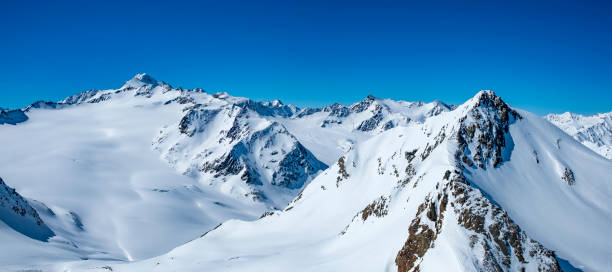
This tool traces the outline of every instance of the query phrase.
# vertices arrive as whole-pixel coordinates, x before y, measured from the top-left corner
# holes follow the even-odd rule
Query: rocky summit
[[[611,271],[612,188],[609,114],[583,116],[569,113],[542,117],[513,107],[492,91],[481,91],[461,105],[450,105],[437,100],[429,103],[400,101],[369,96],[352,104],[302,108],[276,100],[260,101],[197,89],[176,88],[147,74],[138,74],[117,89],[88,91],[57,101],[39,101],[22,109],[0,109],[0,238],[0,271],[453,271]]]

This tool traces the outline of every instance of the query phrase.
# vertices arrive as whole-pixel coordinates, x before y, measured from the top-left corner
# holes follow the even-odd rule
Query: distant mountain
[[[587,116],[567,112],[562,114],[550,114],[546,116],[546,119],[560,128],[580,142],[601,155],[609,159],[612,159],[612,112]]]
[[[208,93],[203,90],[175,88],[146,74],[138,74],[117,89],[87,91],[56,102],[39,101],[23,109],[0,112],[0,141],[0,161],[0,173],[23,197],[6,201],[37,213],[42,225],[49,229],[48,237],[39,239],[18,230],[20,225],[0,225],[0,250],[12,253],[0,256],[0,270],[87,271],[346,271],[560,271],[571,264],[586,271],[609,271],[610,246],[612,183],[608,174],[612,161],[602,158],[544,119],[511,107],[491,91],[482,91],[459,107],[436,101],[430,103],[397,101],[369,96],[351,105],[334,104],[318,108],[301,108],[276,100],[261,102],[224,93]],[[605,126],[576,138],[605,143]],[[581,121],[584,132],[589,123]]]
[[[0,125],[7,124],[15,125],[16,124],[27,121],[28,118],[26,114],[21,110],[8,110],[0,109]]]
[[[0,172],[18,185],[18,190],[45,204],[35,207],[57,235],[54,239],[65,242],[83,258],[98,258],[135,260],[157,256],[211,229],[229,219],[254,220],[266,211],[283,209],[313,178],[355,145],[393,127],[421,123],[427,118],[453,108],[439,101],[431,103],[394,101],[369,97],[350,106],[336,104],[327,107],[303,109],[278,101],[259,102],[222,93],[209,94],[200,89],[175,88],[146,74],[138,74],[117,89],[87,91],[56,102],[40,101],[10,113],[23,118],[11,118],[10,125],[0,126],[0,141],[12,144],[2,146],[0,151],[11,156],[0,157]],[[155,221],[156,228],[145,227]],[[152,236],[165,238],[151,240]],[[50,210],[55,216],[47,215]]]

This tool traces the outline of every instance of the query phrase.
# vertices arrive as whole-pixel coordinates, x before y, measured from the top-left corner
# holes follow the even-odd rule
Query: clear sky
[[[492,89],[512,105],[540,114],[569,111],[587,114],[612,111],[612,1],[476,1],[232,1],[20,1],[2,0],[0,11],[0,107],[22,107],[38,100],[57,100],[88,89],[118,88],[135,74],[145,72],[176,87],[192,88],[200,87],[210,92],[222,91],[259,100],[280,99],[286,103],[318,106],[334,102],[349,103],[362,99],[370,93],[378,97],[415,101],[430,101],[437,99],[453,104],[461,103],[481,89]]]

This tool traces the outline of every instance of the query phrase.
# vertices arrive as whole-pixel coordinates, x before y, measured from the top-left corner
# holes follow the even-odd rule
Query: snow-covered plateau
[[[461,105],[455,106],[436,101],[430,103],[398,101],[370,96],[349,106],[335,104],[319,108],[300,108],[277,101],[262,102],[204,90],[175,88],[148,75],[139,73],[118,89],[86,91],[57,102],[39,101],[23,109],[0,111],[0,271],[420,271],[612,271],[612,117],[611,113],[587,117],[570,113],[541,117],[508,105],[492,91],[481,91]]]

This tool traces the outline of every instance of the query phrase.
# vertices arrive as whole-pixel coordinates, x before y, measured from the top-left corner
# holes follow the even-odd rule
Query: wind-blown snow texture
[[[546,119],[560,128],[577,140],[601,155],[609,159],[612,159],[612,112],[594,115],[592,116],[585,116],[567,112],[562,114],[550,114],[546,116]]]
[[[612,215],[612,181],[609,175],[612,161],[602,158],[542,118],[511,107],[490,91],[482,91],[458,108],[438,101],[430,103],[395,101],[370,97],[349,106],[335,104],[327,107],[301,109],[278,101],[258,102],[221,93],[209,94],[200,89],[181,90],[141,73],[116,90],[93,90],[56,102],[38,102],[20,111],[30,118],[23,122],[0,126],[0,140],[12,143],[4,146],[0,172],[25,197],[54,235],[45,242],[28,238],[8,227],[0,228],[0,233],[10,244],[0,246],[3,253],[12,249],[9,260],[0,258],[0,266],[10,270],[37,269],[45,271],[340,271],[539,271],[560,271],[558,260],[564,259],[586,271],[610,271]]]

